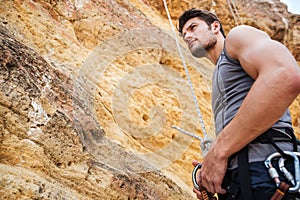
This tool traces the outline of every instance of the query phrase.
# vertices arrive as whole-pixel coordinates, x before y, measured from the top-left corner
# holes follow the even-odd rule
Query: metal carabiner
[[[268,172],[271,178],[274,180],[277,187],[277,189],[280,185],[280,181],[281,182],[279,178],[279,175],[277,171],[273,166],[271,160],[272,162],[272,159],[276,157],[280,157],[282,155],[278,152],[276,152],[268,156],[264,163],[268,170]]]
[[[295,183],[293,187],[290,187],[288,191],[294,193],[299,191],[300,187],[300,169],[298,156],[298,152],[284,151],[285,154],[290,156],[293,157],[294,161],[295,179]],[[280,184],[279,176],[275,168],[272,166],[271,161],[273,158],[282,156],[281,155],[281,154],[277,152],[275,152],[268,157],[265,162],[266,167],[269,169],[269,174],[275,181],[278,188]],[[280,163],[280,160],[279,161]]]
[[[294,187],[290,187],[288,191],[294,193],[294,192],[298,192],[300,188],[300,169],[298,155],[297,157],[296,152],[284,151],[284,153],[292,157],[293,157],[294,161],[295,178],[295,182]]]
[[[202,197],[203,200],[216,200],[217,198],[212,195],[214,194],[210,194],[205,188],[198,185],[197,181],[196,177],[197,179],[197,172],[200,168],[201,170],[202,164],[198,163],[194,168],[192,172],[192,181],[195,188],[201,193]]]
[[[278,162],[278,165],[280,170],[284,175],[289,182],[293,184],[291,185],[295,186],[296,183],[295,182],[294,175],[293,177],[292,173],[287,170],[284,164],[284,163],[286,160],[286,158],[282,157],[281,157]]]
[[[300,165],[298,157],[300,157],[300,152],[291,152],[291,156],[294,158],[294,162],[295,178],[292,175],[284,166],[285,158],[280,158],[279,163],[280,170],[282,171],[288,180],[292,183],[294,187],[290,187],[289,190],[291,192],[299,192],[300,194]]]
[[[198,163],[194,168],[192,172],[192,181],[195,188],[200,191],[200,186],[198,184],[196,179],[197,175],[197,172],[200,168],[201,170],[202,164]]]

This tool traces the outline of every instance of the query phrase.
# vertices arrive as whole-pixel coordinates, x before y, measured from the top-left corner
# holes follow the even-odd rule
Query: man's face
[[[192,54],[196,57],[202,57],[204,53],[205,53],[211,49],[216,44],[217,40],[217,38],[211,30],[211,27],[206,24],[205,21],[199,19],[199,18],[195,17],[187,21],[182,30],[183,38],[184,40],[187,44]]]

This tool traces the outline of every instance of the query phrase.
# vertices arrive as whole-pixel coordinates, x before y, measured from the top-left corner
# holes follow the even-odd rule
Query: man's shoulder
[[[255,47],[255,45],[263,43],[264,43],[271,38],[264,32],[254,27],[246,25],[241,25],[232,29],[228,34],[226,38],[225,44],[227,52],[234,58],[240,57],[236,54],[239,54],[243,52],[243,51],[247,49],[251,49],[251,47]]]
[[[247,25],[239,25],[230,30],[230,32],[228,34],[227,38],[238,37],[244,38],[244,40],[246,36],[259,37],[269,37],[265,32],[261,30],[251,26]]]

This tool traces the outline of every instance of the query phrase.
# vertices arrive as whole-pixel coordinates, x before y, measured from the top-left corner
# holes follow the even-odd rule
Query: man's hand
[[[193,190],[193,191],[196,195],[199,200],[203,200],[202,195],[200,191],[194,187]],[[197,183],[200,187],[201,186],[200,173],[197,173],[197,179],[196,177]],[[197,161],[192,161],[192,163],[194,167],[200,163]]]
[[[224,178],[227,168],[228,161],[227,158],[221,158],[218,152],[215,148],[218,148],[214,145],[213,145],[206,156],[202,164],[202,168],[198,174],[198,180],[201,180],[201,186],[202,186],[208,190],[208,192],[212,193],[216,193],[225,194],[226,190],[222,188],[221,184]]]
[[[214,195],[214,193],[209,193],[201,184],[201,182],[200,173],[197,173],[197,177],[196,179],[197,183],[200,187],[200,191],[195,187],[194,186],[193,191],[196,195],[199,200],[217,200],[217,199]],[[197,161],[193,161],[192,163],[194,167],[200,163]]]

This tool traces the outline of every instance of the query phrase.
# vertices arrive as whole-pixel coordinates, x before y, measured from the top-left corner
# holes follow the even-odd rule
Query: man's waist
[[[288,128],[271,128],[267,130],[267,131],[263,133],[251,142],[248,147],[249,152],[249,163],[254,162],[261,161],[265,160],[267,156],[276,151],[272,144],[272,140],[275,143],[279,143],[278,145],[281,149],[291,151],[293,150],[293,138],[295,137],[292,128],[286,127]],[[237,158],[236,154],[229,158],[230,166],[230,168],[235,168],[237,165]]]
[[[251,142],[252,143],[271,143],[272,141],[275,142],[287,142],[292,141],[293,137],[293,129],[290,127],[286,127],[284,128],[271,128],[267,130],[267,131],[263,133]]]
[[[248,147],[250,149],[249,150],[248,154],[249,158],[248,162],[250,163],[254,162],[265,161],[268,156],[277,151],[273,146],[271,143],[250,143]],[[293,146],[292,142],[278,142],[277,144],[282,150],[287,151],[293,151]],[[236,168],[237,166],[237,155],[234,155],[229,161],[229,168]],[[298,151],[300,151],[300,146],[298,146]]]

